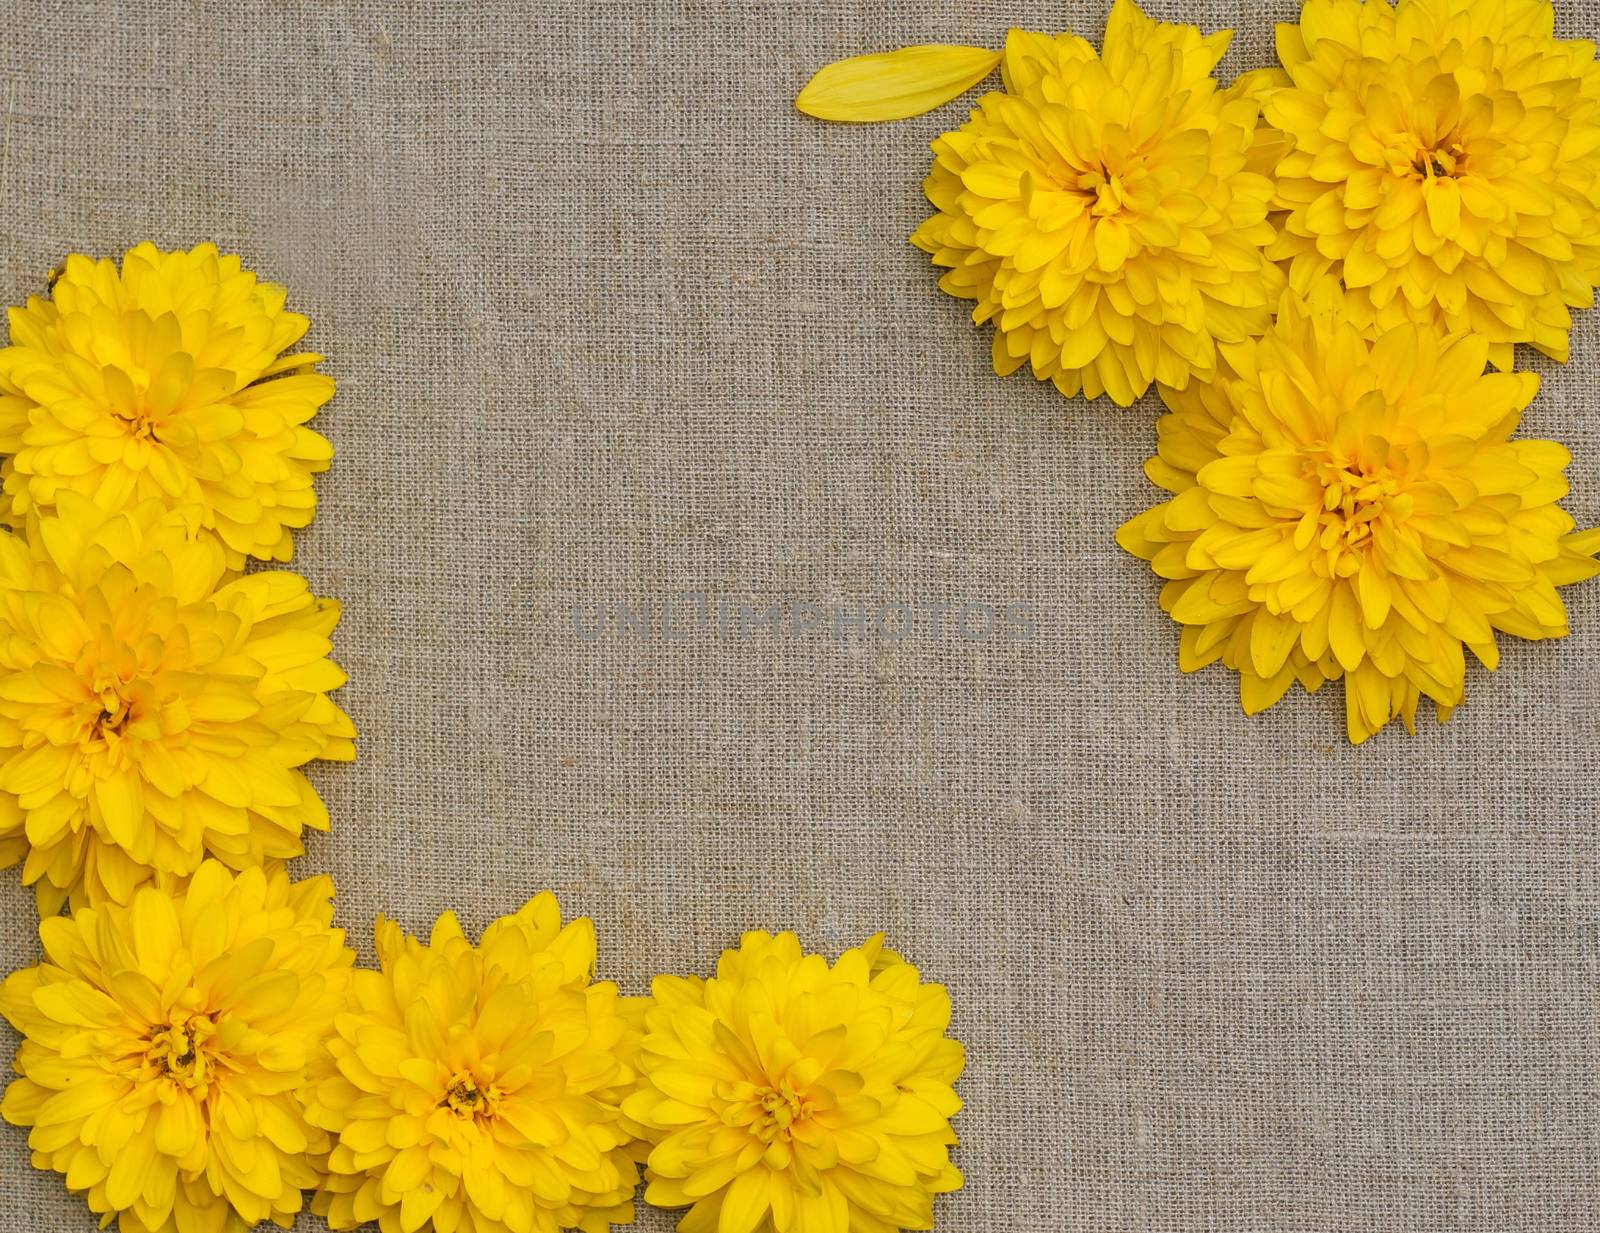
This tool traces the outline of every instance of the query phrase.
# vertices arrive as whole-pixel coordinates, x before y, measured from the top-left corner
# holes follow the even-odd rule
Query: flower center
[[[480,1085],[476,1077],[468,1071],[458,1071],[452,1078],[440,1103],[440,1107],[449,1109],[462,1119],[488,1118],[494,1116],[501,1094],[495,1085]]]
[[[1094,200],[1089,212],[1096,217],[1109,217],[1120,213],[1124,207],[1124,183],[1121,176],[1110,172],[1103,165],[1097,170],[1091,170],[1077,175],[1076,187],[1082,194]]]
[[[1322,509],[1314,512],[1318,546],[1329,555],[1331,573],[1344,577],[1356,571],[1358,559],[1351,555],[1341,567],[1340,557],[1371,547],[1374,523],[1386,516],[1401,521],[1412,512],[1413,498],[1402,491],[1402,481],[1388,465],[1367,467],[1331,447],[1307,452],[1306,471],[1323,489]]]
[[[93,715],[81,738],[81,745],[110,745],[122,737],[127,726],[133,718],[131,704],[114,690],[102,690],[99,700],[99,713]]]
[[[1427,180],[1452,178],[1465,174],[1466,148],[1459,135],[1451,134],[1437,139],[1415,136],[1409,138],[1410,149],[1409,156],[1402,151],[1396,160],[1395,171],[1403,174],[1408,172]]]
[[[138,439],[157,439],[157,426],[148,409],[142,406],[130,412],[118,410],[116,414],[122,421],[129,435]]]
[[[752,1128],[758,1137],[767,1142],[777,1138],[787,1141],[791,1137],[793,1124],[807,1120],[813,1112],[813,1105],[795,1089],[789,1080],[785,1079],[781,1083],[759,1089],[756,1094],[756,1101],[759,1111]]]
[[[216,1034],[216,1024],[209,1015],[182,1015],[167,1027],[152,1034],[145,1058],[160,1071],[184,1087],[192,1090],[207,1087],[214,1073],[216,1060],[205,1044]]]
[[[130,752],[122,743],[130,739],[129,730],[143,714],[148,714],[154,704],[149,687],[137,678],[135,665],[110,663],[104,657],[91,654],[75,665],[75,671],[92,692],[74,707],[78,747],[86,755],[109,754],[115,756]]]
[[[149,405],[151,374],[143,367],[133,366],[122,370],[132,393],[124,393],[123,398],[115,401],[112,410],[130,436],[142,439],[156,439],[159,424]]]

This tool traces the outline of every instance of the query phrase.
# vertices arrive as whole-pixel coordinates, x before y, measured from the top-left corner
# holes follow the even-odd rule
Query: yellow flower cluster
[[[208,854],[238,870],[299,853],[302,827],[327,828],[327,812],[299,767],[314,758],[352,758],[353,725],[326,694],[345,679],[327,657],[339,605],[314,598],[302,577],[278,570],[232,576],[216,539],[191,535],[181,514],[150,501],[114,513],[65,490],[56,511],[34,520],[29,534],[0,537],[0,714],[0,860],[26,854],[24,879],[38,886],[41,911],[53,911],[66,896],[76,903],[127,902],[136,887],[162,875],[188,876]]]
[[[47,297],[10,312],[11,344],[0,357],[0,444],[6,513],[20,526],[32,514],[55,507],[62,493],[80,493],[112,508],[154,499],[183,514],[190,527],[209,531],[222,545],[230,568],[239,569],[247,558],[285,562],[292,553],[291,531],[309,525],[316,505],[311,476],[327,468],[333,452],[329,441],[304,426],[334,394],[334,382],[313,370],[321,355],[285,352],[302,338],[310,324],[304,316],[284,311],[285,291],[242,270],[238,256],[219,256],[214,244],[166,254],[147,242],[129,251],[120,263],[71,255]]]
[[[338,1231],[375,1221],[385,1233],[599,1233],[631,1221],[643,1163],[653,1203],[686,1208],[685,1233],[838,1233],[930,1228],[932,1196],[961,1184],[947,1157],[961,1047],[946,1039],[949,999],[875,940],[829,966],[788,936],[751,935],[711,982],[661,977],[659,1011],[595,978],[596,936],[588,918],[566,922],[548,892],[488,927],[475,946],[447,911],[424,943],[378,919],[378,971],[358,970],[333,919],[328,878],[291,881],[282,864],[329,815],[302,769],[311,760],[353,758],[355,728],[329,696],[346,678],[327,656],[340,609],[289,571],[243,569],[249,558],[284,561],[315,506],[311,478],[332,457],[328,442],[304,426],[334,391],[311,354],[283,355],[308,328],[284,298],[209,245],[170,254],[143,243],[115,263],[71,256],[52,293],[11,314],[12,344],[0,351],[0,448],[6,453],[0,537],[0,859],[36,888],[44,959],[3,983],[0,1011],[22,1037],[0,1116],[26,1129],[35,1167],[58,1172],[101,1220],[128,1233],[243,1233],[266,1221],[289,1229],[306,1203]]]
[[[1145,18],[1129,0],[1119,0],[1108,19],[1102,55],[1076,35],[1009,34],[1002,63],[1005,91],[986,94],[966,125],[937,139],[926,194],[937,210],[911,237],[946,272],[939,285],[951,295],[975,301],[974,322],[994,321],[993,365],[1003,376],[1030,362],[1035,374],[1068,395],[1109,396],[1127,407],[1156,381],[1178,388],[1214,373],[1217,343],[1238,341],[1264,330],[1283,277],[1262,252],[1274,233],[1267,219],[1273,182],[1250,168],[1260,104],[1251,94],[1220,91],[1210,75],[1229,40]]]
[[[965,125],[938,138],[925,191],[936,212],[910,238],[946,271],[938,285],[950,295],[974,301],[973,321],[994,324],[993,367],[1003,377],[1026,364],[1066,395],[1108,396],[1127,407],[1158,381],[1179,389],[1215,374],[1218,343],[1241,341],[1265,330],[1285,278],[1264,252],[1276,233],[1268,217],[1274,191],[1266,154],[1274,136],[1263,128],[1254,77],[1222,90],[1212,75],[1231,37],[1149,19],[1129,0],[1115,0],[1100,50],[1070,32],[1052,37],[1013,29],[1000,59],[1004,89],[985,94]],[[883,119],[883,90],[895,57],[871,57],[866,71],[854,60],[825,69],[798,99],[801,109],[832,119]],[[967,85],[958,79],[918,101],[935,106]],[[974,49],[952,48],[947,55],[959,58]]]
[[[1573,308],[1591,306],[1600,278],[1600,70],[1592,41],[1556,39],[1549,0],[1305,0],[1299,23],[1277,27],[1281,68],[1246,73],[1224,88],[1212,77],[1228,36],[1150,20],[1129,0],[1115,0],[1098,54],[1083,38],[1010,32],[1003,51],[932,46],[854,58],[821,69],[796,100],[801,111],[829,120],[876,121],[915,115],[954,99],[1000,64],[1003,88],[984,94],[964,125],[937,138],[926,193],[936,211],[910,238],[945,270],[940,288],[976,303],[974,322],[993,324],[993,368],[1003,376],[1026,363],[1063,393],[1130,404],[1155,386],[1168,409],[1147,474],[1173,498],[1125,525],[1118,540],[1166,581],[1161,606],[1183,627],[1179,664],[1188,672],[1218,660],[1238,672],[1245,711],[1269,707],[1297,680],[1309,691],[1342,679],[1349,739],[1358,743],[1430,697],[1442,719],[1464,699],[1466,651],[1493,670],[1498,632],[1533,639],[1566,635],[1566,610],[1554,588],[1600,573],[1600,532],[1579,532],[1561,507],[1568,454],[1557,442],[1510,439],[1539,382],[1511,371],[1518,342],[1564,362]]]
[[[621,998],[613,984],[595,981],[596,933],[588,918],[563,923],[555,897],[543,893],[469,942],[452,912],[441,915],[425,944],[380,917],[375,934],[380,970],[358,970],[331,919],[332,882],[320,876],[293,884],[282,870],[235,873],[208,859],[180,889],[147,884],[126,905],[109,903],[41,921],[44,962],[11,975],[0,992],[0,1011],[23,1036],[0,1115],[28,1129],[35,1167],[59,1172],[95,1213],[129,1233],[244,1233],[265,1220],[290,1229],[305,1203],[338,1231],[375,1221],[383,1233],[599,1233],[632,1221],[642,1162],[652,1204],[685,1209],[683,1233],[842,1233],[932,1228],[932,1198],[963,1180],[948,1158],[962,1048],[947,1037],[950,999],[875,938],[830,965],[787,935],[748,934],[710,979],[658,977],[653,998]]]
[[[327,812],[300,768],[312,760],[353,758],[354,727],[327,695],[346,679],[328,657],[339,605],[313,596],[305,579],[286,571],[241,572],[247,556],[284,560],[290,556],[289,528],[307,525],[314,505],[311,474],[326,467],[332,447],[303,425],[332,394],[333,382],[309,369],[317,355],[281,354],[307,331],[306,318],[284,311],[284,289],[260,282],[211,245],[165,254],[146,242],[115,262],[73,255],[45,298],[10,312],[11,344],[0,351],[0,452],[4,452],[4,511],[14,530],[0,539],[0,866],[23,861],[23,881],[36,887],[40,911],[128,902],[142,885],[178,886],[209,856],[238,871],[299,854],[303,828],[327,828]]]
[[[22,1036],[0,1116],[28,1130],[35,1166],[59,1172],[94,1212],[126,1233],[243,1233],[264,1221],[291,1227],[331,1143],[307,1117],[304,1093],[348,995],[353,955],[331,924],[331,881],[290,881],[282,862],[301,853],[304,828],[327,828],[329,814],[301,768],[313,760],[353,758],[355,727],[329,696],[346,678],[328,657],[340,609],[287,570],[244,570],[249,559],[285,561],[314,508],[312,474],[327,468],[331,446],[305,425],[334,392],[312,354],[284,354],[307,330],[306,318],[284,311],[285,295],[209,245],[171,254],[141,243],[116,262],[71,256],[46,297],[10,312],[11,344],[0,350],[0,453],[4,453],[0,541],[0,865],[23,864],[22,881],[35,887],[45,959],[4,982],[0,1010]]]

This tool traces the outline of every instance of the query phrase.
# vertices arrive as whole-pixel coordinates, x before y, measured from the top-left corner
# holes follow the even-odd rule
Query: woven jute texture
[[[1337,686],[1246,720],[1222,668],[1183,677],[1153,576],[1114,546],[1115,526],[1156,497],[1139,468],[1153,447],[1156,407],[1067,402],[1026,375],[994,377],[987,342],[904,238],[922,217],[927,145],[967,104],[895,125],[833,128],[796,115],[791,98],[821,62],[915,42],[998,43],[1008,25],[1100,35],[1105,0],[429,4],[196,3],[10,4],[0,18],[0,295],[20,303],[64,254],[215,241],[288,289],[340,391],[318,424],[339,450],[294,566],[346,605],[335,652],[353,679],[339,696],[362,730],[357,763],[312,770],[336,821],[297,868],[336,876],[338,917],[368,961],[377,910],[419,929],[448,906],[476,928],[546,886],[599,924],[602,974],[643,993],[653,972],[703,970],[748,927],[788,928],[829,954],[877,930],[951,992],[968,1057],[958,1159],[970,1180],[936,1207],[940,1230],[1122,1233],[1592,1230],[1600,1224],[1600,843],[1600,585],[1570,589],[1571,638],[1507,646],[1499,673],[1471,672],[1466,706],[1450,721],[1348,747]],[[1600,521],[1600,316],[1575,329],[1571,365],[1548,366],[1524,431],[1572,446],[1573,514]],[[22,1132],[0,1129],[0,1229],[20,1233],[90,1230],[93,1221],[57,1178],[28,1168]],[[1239,29],[1223,75],[1267,63],[1291,3],[1158,2],[1156,15]],[[35,961],[34,907],[11,871],[0,878],[0,968]],[[598,605],[654,606],[652,632],[590,638]],[[855,629],[859,604],[921,606],[913,637]],[[718,628],[741,601],[756,613],[781,603],[784,628]],[[1600,33],[1600,3],[1561,4],[1564,34]],[[1032,627],[985,617],[1014,603]]]

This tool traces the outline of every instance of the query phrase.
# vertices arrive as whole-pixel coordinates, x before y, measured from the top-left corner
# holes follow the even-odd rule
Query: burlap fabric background
[[[928,41],[998,43],[1008,24],[1099,34],[1105,1],[451,5],[197,3],[9,6],[0,17],[0,296],[19,303],[66,252],[216,241],[289,289],[341,390],[320,424],[339,450],[295,566],[346,606],[336,654],[353,678],[341,698],[362,729],[358,763],[314,772],[337,821],[301,865],[337,876],[340,919],[369,960],[371,918],[380,908],[419,928],[448,905],[477,927],[544,886],[599,922],[603,973],[640,992],[654,970],[702,970],[747,927],[788,927],[829,953],[879,928],[955,996],[955,1028],[969,1048],[960,1158],[970,1184],[936,1209],[945,1231],[1560,1231],[1600,1223],[1600,1067],[1597,1062],[1600,585],[1569,591],[1574,636],[1560,644],[1509,644],[1500,673],[1472,673],[1468,704],[1450,724],[1346,746],[1338,688],[1246,721],[1226,672],[1181,677],[1152,575],[1113,546],[1114,527],[1154,498],[1138,467],[1152,448],[1154,409],[1068,403],[1022,374],[1002,383],[988,370],[988,345],[904,238],[921,217],[926,145],[964,106],[892,126],[829,128],[796,115],[790,101],[813,67],[844,54]],[[569,621],[573,604],[656,602],[688,591],[758,605],[1031,601],[1039,629],[1033,642],[768,636],[581,640]],[[1573,364],[1547,376],[1525,427],[1574,447],[1572,511],[1600,520],[1600,318],[1575,331]],[[26,1163],[21,1132],[0,1130],[0,1228],[16,1233],[89,1230],[85,1209]],[[1272,26],[1292,5],[1158,2],[1155,13],[1239,28],[1226,74],[1269,62]],[[1,878],[0,965],[34,960],[34,915],[12,872]],[[1565,33],[1597,33],[1600,6],[1561,5]]]

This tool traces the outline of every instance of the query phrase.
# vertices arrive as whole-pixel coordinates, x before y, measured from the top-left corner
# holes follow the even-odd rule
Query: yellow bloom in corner
[[[255,869],[235,876],[214,861],[205,863],[182,893],[145,887],[128,906],[108,905],[40,922],[45,961],[11,975],[0,990],[0,1010],[22,1037],[0,1113],[13,1125],[28,1127],[34,1167],[59,1172],[106,1225],[115,1219],[122,1233],[245,1233],[265,1220],[290,1229],[314,1178],[305,1153],[326,1149],[325,1135],[307,1123],[297,1097],[309,1063],[341,1005],[354,957],[330,923],[332,884],[325,876],[291,884],[285,875]]]
[[[1567,493],[1567,450],[1554,441],[1509,439],[1538,386],[1534,374],[1485,372],[1488,344],[1481,336],[1443,335],[1434,325],[1398,325],[1370,343],[1356,325],[1334,313],[1308,314],[1290,303],[1269,336],[1225,352],[1231,370],[1214,384],[1164,395],[1171,412],[1160,421],[1158,454],[1145,467],[1151,480],[1176,495],[1122,527],[1118,541],[1165,579],[1160,605],[1182,628],[1179,663],[1188,672],[1219,660],[1240,674],[1241,701],[1247,714],[1272,706],[1297,679],[1309,692],[1329,680],[1344,679],[1348,737],[1358,744],[1398,716],[1411,728],[1420,697],[1433,699],[1442,720],[1463,700],[1466,648],[1491,671],[1498,664],[1497,632],[1533,639],[1565,636],[1568,620],[1556,587],[1599,574],[1600,530],[1573,534],[1574,522],[1556,503]]]
[[[1011,31],[1002,63],[1005,90],[984,94],[966,125],[934,141],[935,162],[924,189],[937,211],[911,238],[945,270],[939,286],[952,296],[975,301],[974,322],[994,324],[993,366],[1004,377],[1026,363],[1067,396],[1108,394],[1118,405],[1129,406],[1157,381],[1175,388],[1212,377],[1218,342],[1238,342],[1266,330],[1283,278],[1262,252],[1275,233],[1266,218],[1273,184],[1253,167],[1260,102],[1253,87],[1219,90],[1211,74],[1227,45],[1228,32],[1203,37],[1195,27],[1151,21],[1129,0],[1115,0],[1099,56],[1083,38]]]
[[[312,596],[305,581],[291,572],[267,571],[227,580],[223,550],[214,538],[191,535],[183,515],[150,502],[113,514],[70,492],[62,492],[57,514],[40,517],[28,537],[0,533],[0,867],[26,857],[23,881],[37,886],[41,913],[52,914],[69,895],[75,906],[128,899],[142,883],[191,874],[209,853],[235,869],[300,854],[302,827],[327,828],[329,815],[299,767],[316,758],[353,758],[354,726],[326,694],[346,678],[327,657],[339,605]]]
[[[336,1137],[312,1208],[338,1231],[376,1220],[383,1233],[554,1233],[562,1228],[604,1233],[611,1224],[631,1221],[638,1174],[632,1149],[634,1131],[618,1110],[640,1036],[632,1013],[611,983],[593,983],[596,948],[593,923],[582,917],[563,926],[555,896],[545,893],[486,928],[477,947],[465,938],[453,912],[440,916],[426,945],[380,917],[376,933],[381,972],[357,971],[348,1007],[330,1041],[331,1072],[312,1088],[309,1116]]]
[[[1320,281],[1342,282],[1349,290],[1351,317],[1363,327],[1382,330],[1410,320],[1483,335],[1496,368],[1510,369],[1514,343],[1526,342],[1559,361],[1567,358],[1571,307],[1590,307],[1600,274],[1600,79],[1593,42],[1554,39],[1552,6],[1542,0],[1398,0],[1307,0],[1299,24],[1278,26],[1278,49],[1293,86],[1268,95],[1264,113],[1287,137],[1287,152],[1278,164],[1279,204],[1288,213],[1272,255],[1287,262],[1294,291],[1309,296]]]
[[[143,242],[116,263],[73,254],[47,297],[10,311],[11,345],[0,351],[0,448],[8,513],[18,523],[55,505],[63,491],[85,495],[112,509],[154,499],[183,511],[191,526],[215,534],[226,548],[230,568],[241,569],[247,557],[286,562],[292,554],[291,531],[310,524],[316,503],[312,475],[326,469],[333,454],[328,440],[304,426],[333,395],[334,381],[311,370],[321,355],[286,353],[309,328],[306,317],[284,310],[285,290],[242,270],[238,256],[220,256],[212,243],[170,254]]]
[[[647,1201],[663,1207],[689,1207],[678,1226],[684,1233],[870,1233],[933,1228],[933,1195],[959,1189],[963,1176],[949,1160],[949,1147],[958,1141],[948,1121],[962,1106],[952,1087],[964,1065],[963,1047],[945,1035],[952,1008],[943,986],[920,983],[918,970],[882,946],[881,936],[846,952],[831,966],[820,956],[803,954],[795,935],[751,932],[736,951],[725,951],[712,980],[658,976],[646,1020],[639,1089],[624,1109],[655,1133],[647,1167]]]

